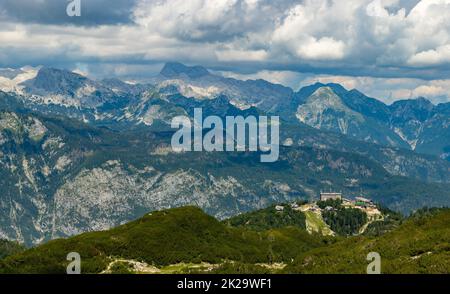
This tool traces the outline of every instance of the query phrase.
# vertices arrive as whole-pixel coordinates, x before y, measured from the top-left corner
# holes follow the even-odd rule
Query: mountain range
[[[94,230],[108,229],[140,216],[150,210],[193,204],[221,219],[273,203],[297,199],[314,199],[320,190],[339,190],[352,197],[362,193],[396,210],[408,213],[423,206],[441,206],[450,204],[450,103],[434,105],[424,98],[400,101],[388,106],[355,90],[348,90],[337,84],[316,84],[305,87],[296,92],[289,88],[262,80],[243,81],[214,74],[200,66],[189,67],[179,63],[167,63],[158,75],[146,83],[138,84],[111,78],[96,81],[71,71],[43,67],[0,70],[0,189],[0,238],[17,240],[29,245]],[[201,107],[205,115],[279,115],[281,138],[280,160],[272,164],[259,164],[259,154],[246,152],[176,153],[170,149],[171,120],[176,114],[192,116],[194,107]]]
[[[324,84],[318,83],[302,88],[297,93],[287,87],[262,80],[248,80],[244,81],[212,74],[206,69],[200,66],[189,67],[179,63],[172,62],[166,64],[158,75],[145,84],[134,84],[121,81],[115,78],[95,81],[74,72],[44,67],[35,69],[28,67],[17,70],[0,70],[0,90],[21,94],[26,105],[32,108],[41,109],[45,105],[46,111],[58,114],[67,114],[91,122],[103,123],[123,121],[135,123],[147,123],[155,109],[148,105],[156,95],[163,99],[176,94],[196,100],[213,100],[219,97],[226,97],[230,104],[242,110],[256,108],[268,114],[280,115],[285,121],[295,124],[302,123],[320,130],[327,130],[345,135],[354,139],[386,146],[409,149],[422,153],[436,155],[445,159],[449,157],[450,135],[448,131],[450,123],[450,103],[433,104],[424,98],[398,101],[389,106],[379,100],[368,97],[355,89],[347,90],[338,84]]]

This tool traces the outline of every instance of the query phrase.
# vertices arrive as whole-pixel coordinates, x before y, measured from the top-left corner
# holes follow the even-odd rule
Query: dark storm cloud
[[[72,1],[66,0],[0,0],[0,19],[23,23],[54,24],[65,24],[91,26],[106,24],[122,24],[132,22],[131,14],[136,0],[81,0],[81,17],[69,17],[66,12],[67,5]]]

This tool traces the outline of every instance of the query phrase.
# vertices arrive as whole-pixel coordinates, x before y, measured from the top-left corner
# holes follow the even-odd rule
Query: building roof
[[[335,196],[340,195],[341,197],[342,193],[338,192],[321,192],[320,195],[323,196]]]

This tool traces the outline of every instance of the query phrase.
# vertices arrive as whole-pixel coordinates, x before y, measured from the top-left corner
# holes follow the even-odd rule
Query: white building
[[[322,201],[331,200],[329,199],[336,200],[342,200],[342,193],[330,192],[321,192],[320,195],[320,200]]]

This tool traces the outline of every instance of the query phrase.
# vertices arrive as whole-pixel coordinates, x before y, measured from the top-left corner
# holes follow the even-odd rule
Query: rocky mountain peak
[[[418,97],[420,98],[414,99],[402,100],[395,102],[390,106],[393,111],[393,116],[398,117],[410,119],[415,119],[419,121],[424,121],[429,118],[435,106],[432,102],[427,99],[423,97]]]
[[[316,90],[308,99],[308,102],[312,102],[324,104],[331,106],[335,104],[342,104],[342,101],[338,95],[334,92],[332,88],[326,85],[324,85]]]
[[[76,89],[83,86],[88,79],[88,78],[73,72],[67,70],[55,69],[56,68],[43,67],[39,71],[35,79],[33,79],[33,87],[52,92],[56,89],[68,89],[66,88]]]
[[[174,78],[178,77],[183,74],[187,76],[192,79],[198,78],[209,75],[209,71],[205,68],[201,66],[187,66],[181,63],[177,62],[167,62],[163,68],[160,73],[163,76],[167,78]]]

